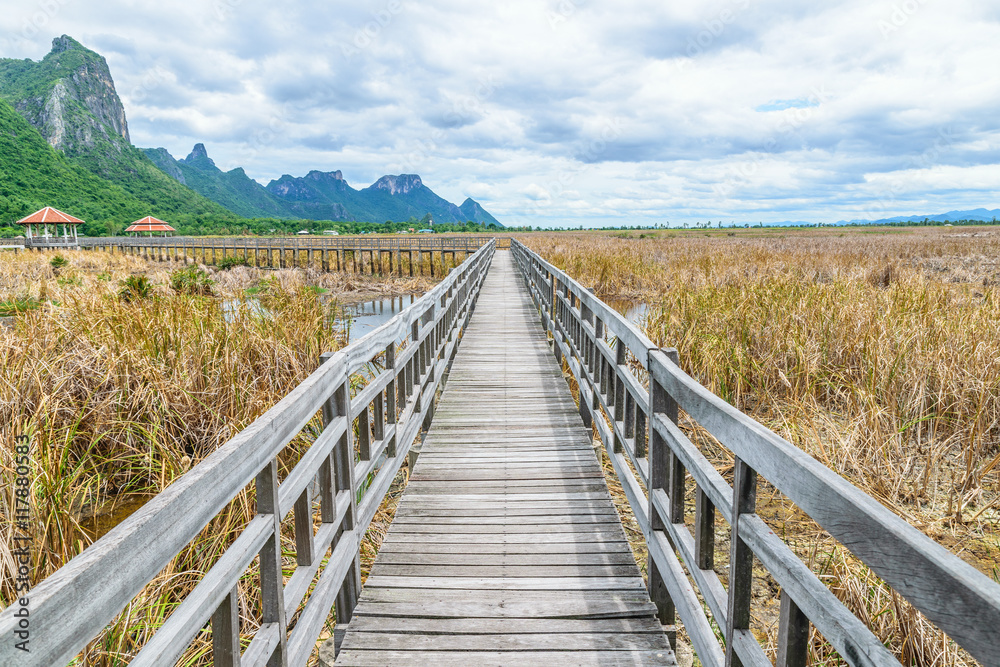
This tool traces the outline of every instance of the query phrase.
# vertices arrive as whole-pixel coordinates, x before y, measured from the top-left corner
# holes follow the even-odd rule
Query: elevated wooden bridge
[[[508,253],[487,242],[415,304],[371,334],[324,359],[315,372],[277,405],[29,594],[31,654],[18,652],[12,640],[23,618],[15,604],[0,614],[0,665],[65,665],[239,494],[253,489],[258,513],[130,661],[140,665],[174,665],[201,632],[211,637],[214,665],[304,665],[315,655],[319,634],[336,618],[338,636],[324,645],[320,659],[346,665],[673,664],[677,629],[682,626],[701,665],[806,665],[810,627],[814,627],[848,665],[899,665],[892,655],[754,512],[758,477],[766,479],[984,665],[1000,665],[1000,587],[812,458],[709,392],[677,367],[675,351],[657,349],[643,334],[578,283],[515,241]],[[396,515],[363,589],[361,585],[359,543],[414,443],[423,444]],[[749,629],[755,560],[782,588],[777,652],[773,661]],[[591,443],[595,431],[615,469],[648,546],[647,581],[640,577]],[[677,425],[681,409],[735,455],[733,485],[725,480]],[[261,610],[239,610],[248,569],[260,590]],[[728,559],[716,564],[716,535],[729,537]],[[302,433],[311,444],[300,452],[289,444]],[[570,395],[566,372],[578,389],[578,402]]]
[[[393,522],[350,621],[337,664],[356,665],[430,664],[440,665],[579,664],[673,664],[672,654],[627,542],[594,451],[590,429],[585,427],[538,321],[537,312],[508,254],[495,258],[479,299],[490,307],[476,310],[457,353],[447,384]]]

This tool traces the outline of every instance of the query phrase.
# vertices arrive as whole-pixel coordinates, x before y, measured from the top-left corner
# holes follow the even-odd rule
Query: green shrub
[[[268,277],[258,282],[258,284],[245,290],[245,295],[265,295],[272,294],[280,290],[280,283],[275,277]]]
[[[101,272],[95,277],[99,280],[104,281],[110,281],[112,278],[111,274],[110,274],[106,272]]]
[[[120,281],[119,299],[128,302],[150,298],[153,293],[153,285],[149,278],[144,275],[134,275]]]
[[[22,296],[5,301],[0,301],[0,316],[4,317],[13,316],[23,313],[30,310],[34,310],[40,308],[40,301],[31,297]]]
[[[82,286],[83,282],[79,276],[69,276],[65,277],[57,278],[57,283],[61,286],[67,287],[68,286]]]
[[[237,266],[251,266],[250,262],[248,258],[243,256],[227,256],[216,262],[216,266],[221,270],[227,270]]]
[[[50,264],[57,272],[61,269],[67,266],[69,263],[67,259],[61,255],[56,255],[50,260]]]
[[[213,282],[205,271],[195,266],[192,266],[172,272],[170,278],[170,284],[173,290],[179,294],[200,295],[211,295]]]

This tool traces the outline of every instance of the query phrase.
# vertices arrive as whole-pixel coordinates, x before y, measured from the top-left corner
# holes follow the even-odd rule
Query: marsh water
[[[384,324],[418,300],[421,295],[409,294],[339,306],[339,311],[336,319],[337,325],[348,334],[348,343],[356,341]]]
[[[609,300],[604,301],[610,306],[625,317],[628,321],[642,330],[651,309],[650,304],[644,302],[628,300]]]
[[[421,294],[407,294],[360,302],[341,304],[333,297],[326,295],[320,295],[321,301],[332,308],[329,324],[347,333],[347,343],[352,343],[378,328],[420,298]],[[241,310],[246,308],[252,316],[266,318],[272,314],[254,297],[248,296],[238,299],[226,299],[221,303],[227,321],[232,321],[239,316]]]

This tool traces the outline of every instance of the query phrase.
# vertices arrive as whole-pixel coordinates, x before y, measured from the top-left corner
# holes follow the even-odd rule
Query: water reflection
[[[82,532],[93,541],[98,540],[140,508],[155,495],[152,494],[132,494],[120,496],[85,515],[80,518],[79,525]]]
[[[356,341],[384,324],[419,299],[421,295],[409,294],[371,301],[341,305],[337,317],[337,325],[347,333],[349,343]]]
[[[609,300],[607,303],[626,318],[630,322],[641,330],[643,330],[650,312],[650,305],[647,303],[628,300]]]
[[[240,299],[223,299],[222,304],[223,314],[227,322],[234,322],[240,314],[241,310],[245,309],[251,315],[262,318],[269,317],[270,315],[269,311],[261,305],[258,299],[251,297],[247,297]]]

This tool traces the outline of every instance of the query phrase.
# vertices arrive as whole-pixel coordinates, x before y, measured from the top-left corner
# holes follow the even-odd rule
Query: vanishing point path
[[[336,665],[563,665],[676,664],[628,545],[592,445],[590,429],[585,427],[509,252],[499,251],[495,256],[477,307],[460,345],[447,384],[397,512],[347,628]]]

